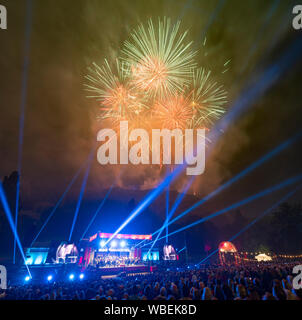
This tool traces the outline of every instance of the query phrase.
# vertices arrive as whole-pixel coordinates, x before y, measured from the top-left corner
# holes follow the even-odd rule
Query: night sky
[[[174,21],[181,19],[181,30],[189,30],[188,39],[194,41],[194,48],[198,50],[197,61],[201,66],[212,70],[214,78],[224,85],[229,94],[227,108],[230,110],[247,85],[260,74],[296,41],[301,41],[301,32],[292,29],[292,7],[300,1],[252,0],[221,0],[156,1],[114,0],[110,1],[92,0],[45,0],[41,1],[35,0],[33,5],[27,90],[21,182],[21,215],[27,215],[39,221],[39,217],[56,203],[74,174],[86,159],[95,140],[96,133],[102,124],[96,120],[98,105],[95,101],[87,99],[83,86],[87,68],[94,61],[101,64],[104,58],[115,59],[132,29],[149,18],[169,17]],[[197,178],[189,193],[194,194],[196,198],[185,200],[180,209],[186,209],[186,205],[199,199],[245,168],[267,152],[295,134],[302,128],[302,99],[301,86],[302,60],[280,77],[275,84],[253,103],[249,111],[243,114],[221,137],[207,161],[205,174]],[[21,88],[24,65],[26,0],[0,0],[8,9],[8,31],[0,30],[0,175],[1,179],[17,169]],[[196,210],[182,221],[192,221],[203,213],[214,211],[297,174],[301,173],[302,154],[300,141],[237,183],[204,206],[202,210]],[[101,166],[94,157],[92,166],[83,202],[100,198],[116,179],[118,187],[112,194],[112,200],[127,204],[134,196],[137,203],[148,189],[155,187],[161,177],[158,168],[142,167],[130,167],[117,178],[119,169]],[[293,187],[289,187],[243,208],[244,213],[251,217],[264,210]],[[79,180],[68,196],[68,204],[74,204],[79,192],[81,180]],[[177,191],[181,190],[187,178],[183,176],[170,187]],[[149,214],[164,215],[164,210],[155,202]],[[230,59],[229,69],[225,74],[223,64]],[[302,195],[300,191],[291,201],[299,201]],[[104,221],[108,221],[109,209],[104,214]],[[152,232],[149,226],[145,225],[145,232]],[[132,189],[128,193],[121,189]],[[208,40],[203,47],[204,37]]]

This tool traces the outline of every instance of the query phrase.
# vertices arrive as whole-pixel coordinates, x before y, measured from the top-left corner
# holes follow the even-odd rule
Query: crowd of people
[[[267,263],[225,267],[219,266],[204,266],[197,268],[165,269],[159,269],[155,272],[146,274],[121,275],[107,279],[102,278],[99,274],[89,275],[82,281],[72,281],[38,284],[30,283],[18,286],[9,286],[7,290],[0,291],[0,299],[9,300],[222,300],[302,300],[302,291],[293,289],[293,266],[300,263],[277,264]]]
[[[111,267],[130,266],[137,265],[141,263],[143,263],[137,258],[130,258],[127,256],[115,255],[109,254],[111,255],[100,255],[95,258],[93,266],[100,268],[105,267]]]

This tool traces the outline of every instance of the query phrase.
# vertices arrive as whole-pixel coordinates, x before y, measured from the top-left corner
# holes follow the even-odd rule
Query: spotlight
[[[74,274],[70,274],[69,277],[70,280],[73,280],[74,278]]]
[[[51,281],[53,278],[52,274],[51,276],[50,274],[47,278],[48,281]]]
[[[102,248],[106,245],[106,241],[105,240],[101,240],[100,243],[100,247],[102,247]]]
[[[117,245],[117,241],[116,240],[112,240],[110,244],[111,247],[116,247]]]
[[[84,273],[80,274],[79,278],[82,279],[84,279],[84,274],[82,274]]]
[[[31,277],[30,279],[30,276],[26,276],[25,279],[26,282],[30,281]]]
[[[128,245],[127,244],[125,240],[123,240],[120,242],[120,246],[123,248],[124,248]]]

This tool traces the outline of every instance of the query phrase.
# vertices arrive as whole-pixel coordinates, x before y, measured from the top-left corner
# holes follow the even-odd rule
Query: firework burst
[[[191,106],[193,109],[193,114],[191,126],[196,128],[197,127],[204,127],[208,128],[214,124],[225,112],[225,105],[227,102],[227,92],[224,90],[222,85],[220,85],[216,82],[211,80],[211,71],[206,71],[202,68],[193,71],[192,84],[189,95],[191,100]]]
[[[154,107],[154,116],[159,122],[162,128],[166,128],[172,130],[178,128],[183,130],[187,128],[193,116],[193,109],[191,105],[191,101],[180,94],[176,95],[176,96],[161,100],[156,103]]]
[[[179,31],[180,21],[172,25],[170,19],[165,18],[159,21],[156,27],[150,18],[147,29],[144,25],[140,25],[131,35],[131,40],[125,42],[124,48],[122,51],[123,59],[129,66],[132,73],[132,80],[136,88],[146,91],[152,97],[165,97],[168,95],[174,94],[183,88],[183,86],[189,83],[190,74],[193,67],[195,67],[195,63],[193,59],[196,53],[191,50],[192,42],[185,44],[184,40],[188,32],[181,34]]]
[[[85,85],[86,90],[91,93],[90,98],[95,98],[100,104],[100,114],[99,119],[109,121],[112,128],[119,132],[121,121],[127,121],[129,130],[143,128],[148,132],[155,128],[174,130],[197,129],[209,129],[223,115],[227,101],[227,93],[224,88],[212,79],[211,71],[207,71],[203,68],[197,69],[194,60],[195,52],[191,49],[192,43],[185,43],[187,32],[179,33],[180,21],[173,25],[169,19],[164,18],[154,25],[151,18],[148,22],[147,26],[141,25],[130,35],[130,39],[125,42],[121,55],[112,68],[106,59],[100,67],[95,62],[89,70],[89,74],[85,79],[89,81]],[[224,65],[225,69],[223,73],[227,72],[230,59]],[[121,142],[128,137],[120,137]],[[207,56],[206,50],[203,56]],[[206,38],[203,44],[205,46]]]
[[[104,65],[100,66],[93,62],[93,68],[89,68],[90,74],[85,77],[89,82],[89,84],[85,84],[86,90],[94,94],[87,97],[91,98],[95,98],[100,102],[101,110],[100,119],[109,119],[113,122],[117,122],[123,120],[129,120],[140,115],[147,107],[144,103],[144,95],[136,91],[129,83],[129,70],[124,63],[120,63],[117,59],[114,73],[107,60],[105,60]]]

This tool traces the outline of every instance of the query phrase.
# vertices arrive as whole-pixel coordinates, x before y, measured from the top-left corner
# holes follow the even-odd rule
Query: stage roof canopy
[[[152,240],[152,235],[146,235],[128,234],[118,234],[113,237],[114,238],[119,239],[123,239],[140,240]],[[90,243],[91,242],[98,238],[104,239],[108,239],[112,237],[114,235],[111,233],[107,233],[99,232],[89,238]]]

